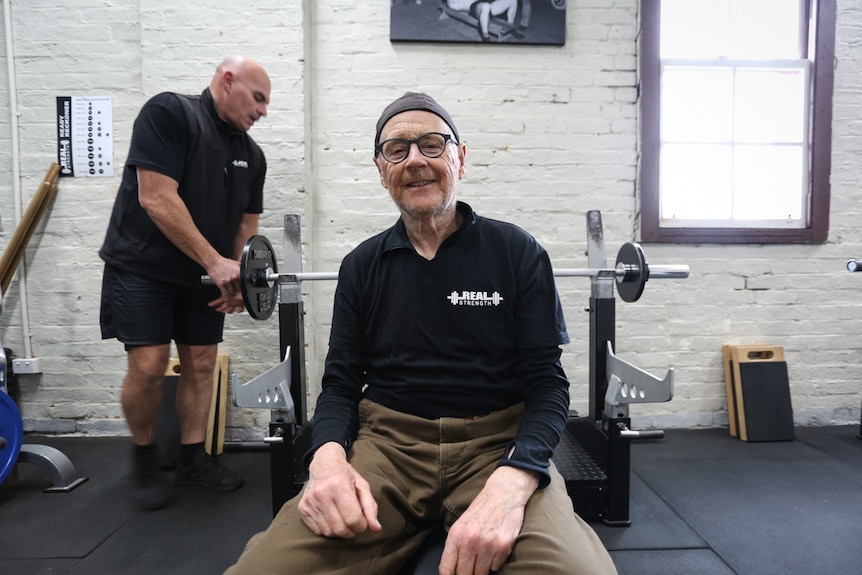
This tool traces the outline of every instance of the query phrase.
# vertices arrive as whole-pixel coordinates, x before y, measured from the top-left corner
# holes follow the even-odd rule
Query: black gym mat
[[[609,527],[600,522],[590,523],[609,551],[644,549],[707,549],[708,545],[638,476],[634,472],[631,477],[630,500],[630,515],[631,525],[627,527]]]
[[[726,427],[721,428],[674,430],[668,430],[663,439],[633,441],[631,449],[631,460],[633,469],[641,461],[687,460],[692,461],[704,459],[718,460],[731,458],[748,457],[752,458],[765,457],[783,459],[798,455],[800,447],[793,442],[777,442],[745,443],[729,435]]]
[[[836,427],[796,428],[796,441],[751,443],[728,436],[727,429],[667,430],[663,439],[635,441],[632,446],[631,526],[615,528],[593,523],[618,568],[619,575],[739,575],[837,573],[858,573],[862,560],[859,550],[862,532],[862,440],[856,438],[858,425]],[[186,575],[190,573],[219,573],[236,560],[249,537],[269,525],[271,518],[269,455],[264,452],[227,452],[223,460],[242,474],[247,484],[237,492],[222,495],[193,487],[179,490],[181,497],[172,507],[154,512],[138,512],[129,507],[124,486],[130,455],[128,438],[57,438],[27,437],[25,441],[53,446],[65,453],[88,481],[67,495],[41,493],[51,482],[43,469],[31,464],[19,464],[19,478],[0,485],[0,574],[5,575],[63,574],[80,575]]]
[[[737,575],[710,549],[685,549],[676,551],[666,550],[638,550],[613,552],[612,557],[620,575],[626,574],[649,575]]]
[[[0,489],[0,573],[7,575],[44,573],[95,574],[127,574],[220,573],[237,559],[249,537],[268,526],[271,517],[271,502],[268,454],[263,452],[225,453],[222,460],[245,478],[245,486],[234,493],[215,493],[199,487],[177,489],[177,499],[171,507],[153,512],[139,512],[128,503],[126,484],[130,459],[130,438],[28,438],[28,442],[51,445],[61,450],[74,463],[78,476],[88,476],[89,480],[69,493],[41,493],[52,484],[47,473],[35,464],[18,464],[18,480],[4,482]]]
[[[78,475],[91,478],[69,493],[43,493],[52,483],[48,473],[35,464],[17,464],[18,480],[7,480],[0,488],[0,522],[5,526],[0,531],[0,559],[80,558],[84,557],[119,529],[128,518],[128,514],[115,512],[117,497],[117,478],[110,475],[119,466],[125,474],[128,453],[120,450],[120,445],[127,446],[129,441],[119,443],[116,439],[94,438],[88,440],[66,441],[47,440],[37,442],[55,447],[61,445],[66,456],[72,458]]]
[[[857,469],[862,469],[862,440],[858,436],[858,425],[850,426],[810,427],[797,427],[796,432],[797,441],[810,446],[838,461]]]
[[[687,457],[637,461],[634,466],[638,474],[738,574],[782,573],[787,574],[858,572],[862,561],[859,550],[862,531],[862,467],[849,465],[802,441],[789,443],[753,444],[726,437],[729,446],[723,449],[702,451],[698,456],[694,447],[703,444],[702,437],[690,437],[682,432],[671,435],[676,444],[690,443]],[[862,454],[861,440],[854,450]]]

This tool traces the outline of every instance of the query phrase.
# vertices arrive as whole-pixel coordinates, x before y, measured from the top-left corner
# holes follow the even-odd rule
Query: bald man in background
[[[176,464],[174,485],[199,485],[215,491],[232,491],[242,487],[243,479],[207,453],[204,447],[218,345],[222,340],[225,314],[243,312],[238,260],[247,239],[258,232],[259,215],[263,210],[263,189],[266,170],[265,154],[246,132],[267,112],[272,84],[263,66],[247,56],[233,55],[220,62],[209,85],[199,96],[164,92],[153,97],[143,106],[134,124],[130,148],[100,256],[104,261],[101,313],[102,338],[116,338],[125,345],[129,367],[122,386],[121,403],[133,440],[132,500],[140,509],[158,509],[173,499],[172,483],[160,474],[154,432],[172,345],[175,341],[181,368],[176,400],[180,429],[180,456]],[[214,285],[203,286],[201,275],[208,274]]]

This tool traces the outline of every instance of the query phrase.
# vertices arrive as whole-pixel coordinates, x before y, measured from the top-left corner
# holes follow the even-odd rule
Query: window
[[[831,117],[836,0],[642,0],[641,75],[641,236],[643,241],[687,243],[814,243],[826,241],[828,229]]]

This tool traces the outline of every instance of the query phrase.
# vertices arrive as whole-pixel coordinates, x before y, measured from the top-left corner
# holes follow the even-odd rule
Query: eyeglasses
[[[389,162],[395,164],[402,162],[408,157],[411,145],[415,143],[420,153],[427,158],[438,158],[445,152],[447,142],[458,143],[453,140],[451,135],[434,132],[429,132],[415,139],[395,138],[386,140],[380,143],[375,146],[375,155],[380,154]]]

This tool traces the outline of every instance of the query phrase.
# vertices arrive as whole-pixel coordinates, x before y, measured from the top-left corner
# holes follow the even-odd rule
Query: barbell
[[[269,318],[274,310],[277,297],[277,283],[281,281],[292,283],[307,281],[338,280],[338,272],[297,272],[279,273],[273,247],[269,240],[263,235],[253,235],[245,244],[240,260],[240,284],[244,305],[253,319],[263,320]],[[689,267],[685,265],[648,265],[642,248],[638,243],[628,242],[619,249],[614,269],[587,268],[553,269],[554,277],[613,277],[620,297],[626,302],[635,302],[642,294],[646,283],[650,278],[663,279],[683,279],[689,277]],[[212,284],[209,276],[204,275],[201,279],[204,284]]]

